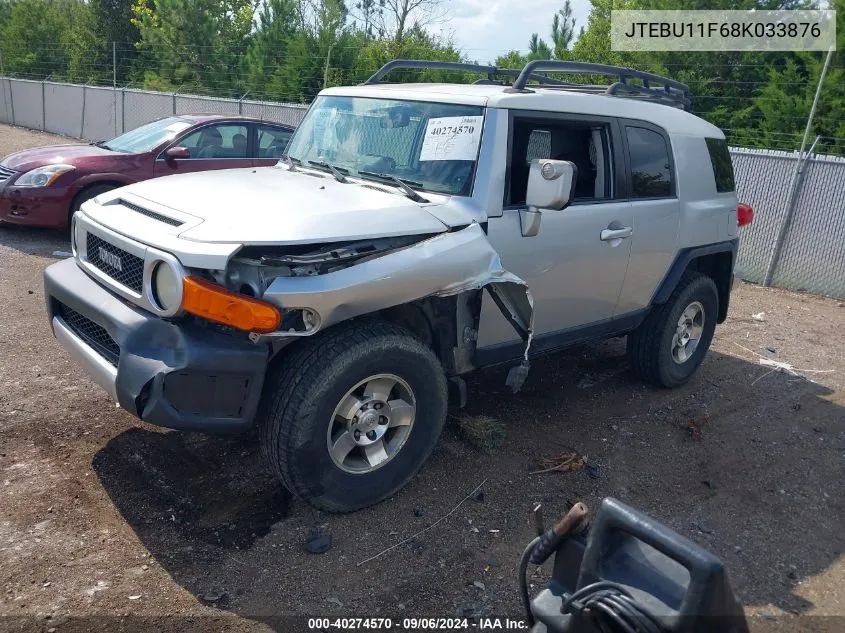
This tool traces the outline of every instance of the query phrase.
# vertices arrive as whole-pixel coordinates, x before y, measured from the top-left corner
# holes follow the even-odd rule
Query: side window
[[[730,155],[727,143],[724,139],[706,138],[705,140],[708,149],[715,178],[717,192],[722,193],[735,191],[734,174]]]
[[[661,134],[649,129],[631,126],[627,126],[626,130],[632,178],[632,198],[643,198],[668,197],[674,196],[674,190],[669,152],[665,138]]]
[[[219,159],[248,158],[247,149],[248,130],[246,126],[235,124],[220,124],[206,126],[190,134],[180,141],[179,145],[187,148],[191,151],[189,159]]]
[[[258,158],[278,159],[283,155],[289,140],[293,132],[280,128],[259,125],[257,126],[258,136]]]
[[[574,201],[593,201],[611,198],[610,157],[609,133],[606,125],[586,122],[556,120],[518,119],[513,121],[511,144],[510,168],[504,204],[509,207],[525,204],[530,164],[534,159],[549,158],[573,162],[577,168],[577,176]]]

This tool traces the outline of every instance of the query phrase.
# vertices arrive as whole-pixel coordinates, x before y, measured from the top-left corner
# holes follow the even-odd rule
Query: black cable
[[[538,536],[531,541],[525,549],[520,560],[518,576],[519,576],[519,582],[521,597],[529,626],[533,627],[535,621],[531,610],[527,579],[526,575],[530,557],[536,545],[540,542],[541,538]]]
[[[595,626],[603,633],[661,633],[665,630],[660,623],[638,603],[625,586],[610,581],[601,581],[581,588],[566,598],[561,607],[561,614],[570,613],[578,617],[584,617],[584,612],[588,610]]]

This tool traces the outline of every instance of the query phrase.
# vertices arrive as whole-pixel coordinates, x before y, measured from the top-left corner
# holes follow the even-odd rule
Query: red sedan
[[[293,127],[255,119],[217,115],[180,115],[152,122],[108,141],[87,145],[61,145],[26,150],[9,155],[0,162],[0,222],[56,228],[67,228],[71,215],[86,201],[106,191],[139,181],[172,174],[237,167],[270,166],[277,162],[293,132]]]

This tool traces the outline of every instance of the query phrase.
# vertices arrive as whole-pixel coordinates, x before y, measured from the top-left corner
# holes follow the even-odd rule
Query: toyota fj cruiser
[[[289,489],[314,506],[332,512],[352,511],[396,493],[425,462],[443,429],[450,381],[463,401],[462,373],[493,364],[512,363],[508,383],[516,391],[527,376],[530,357],[589,340],[627,334],[630,365],[642,377],[665,388],[681,385],[696,371],[727,312],[740,226],[751,220],[751,208],[737,203],[728,148],[722,131],[688,112],[689,88],[672,80],[624,68],[572,62],[532,61],[520,72],[467,64],[394,60],[361,86],[326,89],[316,98],[277,166],[169,176],[111,191],[85,203],[72,222],[72,259],[53,264],[44,272],[47,307],[56,338],[121,407],[149,423],[177,429],[215,432],[244,430],[256,423],[269,465]],[[485,75],[475,84],[387,84],[380,81],[395,69],[430,67]],[[550,72],[612,75],[611,86],[576,84],[547,76]]]

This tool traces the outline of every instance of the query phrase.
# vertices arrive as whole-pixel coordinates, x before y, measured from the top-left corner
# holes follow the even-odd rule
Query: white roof
[[[694,115],[674,107],[644,100],[552,89],[530,86],[531,93],[515,93],[506,91],[507,86],[475,84],[385,84],[366,85],[330,88],[322,91],[321,95],[353,96],[428,101],[484,106],[492,108],[517,109],[624,117],[652,122],[660,126],[671,134],[723,138],[723,133],[715,126]]]

